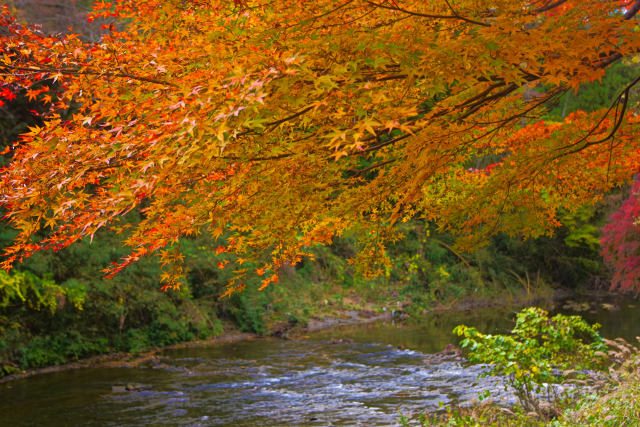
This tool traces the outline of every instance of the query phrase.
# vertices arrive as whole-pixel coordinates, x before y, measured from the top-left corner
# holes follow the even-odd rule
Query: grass
[[[635,354],[612,373],[609,385],[599,393],[586,396],[573,407],[567,409],[554,425],[561,426],[589,425],[608,426],[640,426],[640,355]]]

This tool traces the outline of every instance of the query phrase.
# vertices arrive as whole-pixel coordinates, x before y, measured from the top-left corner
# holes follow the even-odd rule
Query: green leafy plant
[[[599,324],[590,325],[579,316],[556,315],[550,318],[548,312],[540,308],[530,307],[518,312],[516,323],[510,335],[500,335],[484,334],[472,327],[460,325],[454,329],[454,334],[462,337],[461,346],[468,351],[468,359],[472,362],[489,364],[483,375],[504,375],[525,410],[544,415],[545,409],[541,407],[537,394],[550,389],[543,385],[562,382],[568,370],[601,369],[606,361],[606,344],[598,332]],[[558,396],[554,394],[556,401]]]
[[[66,300],[73,304],[76,308],[81,310],[84,302],[86,289],[81,283],[76,280],[71,280],[63,286],[57,284],[49,278],[40,278],[29,272],[15,272],[11,274],[0,270],[0,308],[4,308],[10,304],[15,304],[20,303],[26,305],[35,310],[48,309],[53,313],[62,301]]]

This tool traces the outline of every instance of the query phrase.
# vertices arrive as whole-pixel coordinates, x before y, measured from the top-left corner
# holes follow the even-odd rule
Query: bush
[[[461,346],[468,351],[468,359],[472,362],[490,364],[483,375],[505,375],[524,409],[543,415],[537,393],[551,390],[543,384],[559,383],[564,380],[564,372],[569,370],[602,369],[605,364],[607,347],[598,332],[599,324],[590,325],[579,316],[568,316],[560,314],[550,318],[545,310],[531,306],[517,314],[516,324],[509,335],[497,335],[483,334],[472,327],[460,325],[454,329],[454,334],[462,337]]]

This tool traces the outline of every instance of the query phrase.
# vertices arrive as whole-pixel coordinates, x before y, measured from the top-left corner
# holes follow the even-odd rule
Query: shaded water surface
[[[512,396],[506,392],[497,378],[477,379],[481,367],[466,365],[461,361],[432,354],[454,340],[450,330],[458,323],[473,325],[485,332],[506,332],[512,325],[512,312],[486,309],[468,314],[455,313],[430,317],[417,325],[382,324],[316,333],[297,341],[257,340],[202,348],[167,351],[164,356],[137,368],[93,368],[33,377],[0,386],[0,425],[194,425],[394,425],[400,413],[410,414],[439,408],[439,402],[471,403],[484,389],[490,389],[494,398],[512,402]],[[604,324],[604,335],[621,335],[629,339],[640,334],[639,313],[631,301],[618,301],[591,304],[582,314]],[[130,391],[123,388],[128,384],[137,384]]]

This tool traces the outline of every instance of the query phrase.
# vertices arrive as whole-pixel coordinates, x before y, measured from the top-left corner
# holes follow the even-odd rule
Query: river
[[[514,312],[506,309],[486,309],[465,313],[445,313],[429,316],[416,323],[386,323],[318,332],[296,340],[262,339],[196,348],[166,351],[157,358],[135,368],[90,368],[37,376],[0,385],[0,425],[12,426],[33,425],[61,426],[74,425],[114,426],[133,425],[179,425],[196,426],[219,425],[249,426],[254,425],[394,425],[401,413],[409,415],[423,411],[438,410],[443,403],[471,404],[482,390],[491,389],[492,397],[508,404],[514,402],[512,394],[505,391],[500,378],[477,379],[481,367],[467,365],[462,361],[433,354],[455,340],[450,331],[456,324],[463,323],[475,326],[484,332],[500,333],[510,330]],[[619,336],[632,341],[640,332],[640,313],[633,299],[610,298],[605,300],[580,301],[559,303],[557,310],[571,315],[578,311],[586,318],[603,324],[602,335],[613,338]]]

